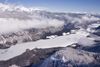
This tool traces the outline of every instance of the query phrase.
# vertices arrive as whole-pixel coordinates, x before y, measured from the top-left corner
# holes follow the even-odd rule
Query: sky
[[[16,6],[20,4],[21,5],[22,5],[26,7],[41,7],[45,9],[47,11],[62,12],[91,12],[98,13],[99,12],[100,14],[100,0],[0,0],[0,3],[6,4],[5,3],[15,4]]]

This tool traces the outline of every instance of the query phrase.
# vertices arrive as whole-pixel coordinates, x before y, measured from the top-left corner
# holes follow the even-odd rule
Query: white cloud
[[[70,19],[71,23],[73,23],[77,22],[82,23],[86,21],[90,22],[91,21],[96,21],[100,20],[100,18],[95,17],[93,16],[89,16],[85,15],[81,16],[81,18],[76,17],[72,17],[67,14],[65,16],[69,21]],[[77,14],[77,16],[78,16],[78,15]]]
[[[87,38],[80,38],[78,42],[78,44],[85,46],[90,46],[94,44],[95,44],[94,41]]]
[[[9,18],[10,19],[0,18],[0,33],[5,33],[14,31],[22,29],[35,28],[43,28],[53,26],[55,27],[63,25],[64,23],[65,22],[61,21],[55,19],[41,18],[41,20],[37,19],[27,20],[21,20]]]
[[[62,21],[60,21],[56,19],[53,19],[47,18],[35,12],[34,10],[44,10],[48,8],[42,7],[37,7],[27,8],[21,5],[20,6],[16,6],[13,4],[9,4],[5,5],[1,3],[0,4],[0,8],[4,11],[0,12],[0,33],[3,33],[15,31],[21,29],[36,28],[43,28],[52,26],[57,27],[57,26],[61,26],[65,23]],[[32,9],[32,15],[30,12]],[[9,12],[9,11],[13,11],[14,12]],[[7,0],[6,1],[5,3],[7,3]],[[42,11],[37,11],[40,12]]]
[[[35,10],[45,10],[49,8],[43,7],[31,7]]]

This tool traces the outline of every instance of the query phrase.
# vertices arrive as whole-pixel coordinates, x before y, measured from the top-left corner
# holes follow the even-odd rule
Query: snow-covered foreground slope
[[[44,61],[39,67],[94,67],[95,65],[94,64],[99,62],[96,62],[96,58],[95,60],[96,56],[95,58],[96,54],[98,56],[100,56],[95,53],[81,50],[77,50],[72,48],[63,48],[65,49],[60,49],[62,50],[58,51]]]
[[[77,33],[76,34],[72,34],[65,36],[60,36],[53,39],[41,40],[35,42],[31,42],[19,44],[9,47],[11,48],[5,49],[0,49],[0,60],[7,60],[14,57],[19,55],[26,51],[26,49],[41,48],[45,48],[56,47],[60,47],[58,46],[64,47],[70,45],[74,43],[83,43],[81,44],[86,46],[86,44],[90,45],[94,43],[91,39],[86,38],[85,36],[89,34],[88,33],[84,33],[86,34],[82,33],[82,31],[77,31]],[[91,42],[89,43],[85,41],[87,41]]]

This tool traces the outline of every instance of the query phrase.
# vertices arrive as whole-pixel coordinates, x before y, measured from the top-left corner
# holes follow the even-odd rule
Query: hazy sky
[[[100,0],[0,0],[1,3],[5,3],[6,2],[11,4],[15,4],[16,5],[21,4],[26,7],[42,7],[47,8],[45,10],[49,11],[53,11],[68,12],[83,12],[81,11],[86,12],[97,12],[95,13],[100,12]]]

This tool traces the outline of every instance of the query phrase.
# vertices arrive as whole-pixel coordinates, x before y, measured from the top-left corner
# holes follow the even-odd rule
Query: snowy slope
[[[25,29],[34,28],[45,28],[50,27],[54,26],[52,27],[57,27],[61,26],[70,27],[68,28],[73,27],[70,29],[77,28],[81,28],[78,30],[71,30],[71,32],[69,33],[64,33],[62,32],[64,36],[57,37],[55,36],[50,36],[46,37],[51,39],[46,40],[39,40],[35,42],[31,42],[18,44],[14,45],[7,49],[0,49],[0,60],[7,60],[14,57],[19,55],[26,51],[26,49],[42,48],[59,47],[59,46],[64,47],[70,45],[74,43],[79,43],[81,45],[86,46],[90,46],[94,44],[94,40],[100,40],[100,37],[97,37],[90,34],[90,33],[96,31],[91,28],[94,28],[100,25],[100,17],[96,17],[91,15],[91,14],[89,15],[85,13],[55,13],[51,12],[41,11],[35,8],[27,8],[23,6],[21,6],[7,5],[0,3],[0,34],[3,33],[13,32]],[[85,57],[82,59],[80,60],[84,60],[84,62],[88,61],[88,63],[92,61],[93,60],[88,60],[90,59],[94,59],[90,57],[90,58],[85,61],[84,58],[87,58]],[[90,38],[85,37],[88,35],[92,35],[91,36]],[[54,32],[56,31],[51,31]],[[68,50],[70,50],[69,48]],[[65,59],[64,57],[63,59]],[[70,26],[71,25],[73,26]]]
[[[90,52],[89,52],[81,50],[76,50],[72,48],[63,48],[65,49],[60,49],[62,50],[58,51],[44,61],[39,67],[74,67],[72,66],[77,67],[93,67],[93,61],[95,60],[94,56],[98,54]]]
[[[77,34],[72,34],[64,36],[60,36],[53,39],[52,38],[50,39],[45,40],[41,40],[34,42],[30,42],[26,43],[18,44],[15,45],[10,47],[11,48],[5,49],[0,49],[0,60],[6,60],[19,55],[26,51],[26,49],[40,48],[44,48],[57,47],[61,47],[59,46],[64,47],[70,45],[74,43],[78,43],[85,46],[89,46],[93,44],[94,44],[93,40],[86,38],[86,35],[89,33],[86,34],[85,32],[85,34],[81,31],[80,30],[75,33]],[[89,40],[90,43],[88,43]]]

